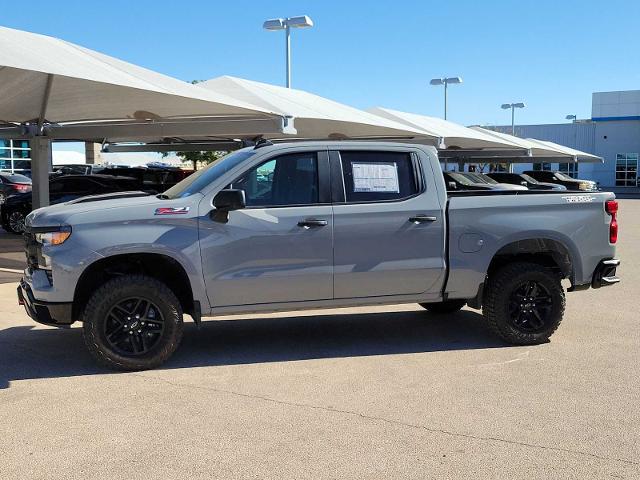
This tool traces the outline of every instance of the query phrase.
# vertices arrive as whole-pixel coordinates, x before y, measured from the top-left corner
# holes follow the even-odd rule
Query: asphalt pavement
[[[640,289],[640,200],[622,200],[620,216],[619,273],[624,281],[613,287],[567,294],[567,314],[551,343],[532,347],[509,347],[490,335],[479,313],[469,308],[450,316],[433,316],[415,305],[228,317],[206,322],[200,330],[188,323],[181,348],[163,368],[139,373],[115,373],[96,367],[83,346],[80,327],[63,330],[34,325],[15,302],[15,283],[0,284],[0,479],[171,479],[254,478],[337,479],[440,478],[567,479],[640,478],[640,332],[636,302]]]

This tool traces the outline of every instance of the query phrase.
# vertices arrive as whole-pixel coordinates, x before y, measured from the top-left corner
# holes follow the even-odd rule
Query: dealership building
[[[640,151],[640,90],[627,91],[599,92],[592,93],[592,113],[590,119],[578,119],[571,123],[532,125],[516,125],[515,134],[519,137],[540,139],[557,143],[602,157],[605,163],[563,164],[514,164],[514,171],[519,172],[535,169],[561,170],[576,177],[597,181],[601,187],[640,187],[640,177],[638,177],[638,167]],[[511,133],[511,126],[501,126],[491,128],[506,133]]]

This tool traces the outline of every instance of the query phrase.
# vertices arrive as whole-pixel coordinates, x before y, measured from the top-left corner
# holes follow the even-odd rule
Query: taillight
[[[14,184],[14,189],[19,192],[22,193],[23,193],[27,192],[31,190],[31,185],[27,184]]]
[[[618,231],[617,215],[618,209],[618,202],[615,200],[609,200],[605,202],[605,210],[611,217],[610,227],[609,232],[609,239],[610,243],[617,243]]]

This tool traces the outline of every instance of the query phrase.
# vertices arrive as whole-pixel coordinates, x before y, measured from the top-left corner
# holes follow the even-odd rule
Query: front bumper
[[[620,278],[616,275],[616,270],[620,263],[620,259],[615,259],[601,260],[598,264],[594,272],[591,284],[592,288],[598,288],[615,284],[620,282]]]
[[[72,312],[72,303],[60,303],[46,302],[35,299],[28,283],[22,279],[17,289],[18,300],[20,304],[24,306],[27,313],[33,320],[44,325],[60,327],[67,327],[73,323]]]

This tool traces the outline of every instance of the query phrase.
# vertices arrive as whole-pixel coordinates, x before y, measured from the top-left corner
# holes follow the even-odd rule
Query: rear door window
[[[420,190],[417,164],[409,152],[341,151],[340,155],[344,180],[346,203],[393,201],[405,199],[417,194]]]

